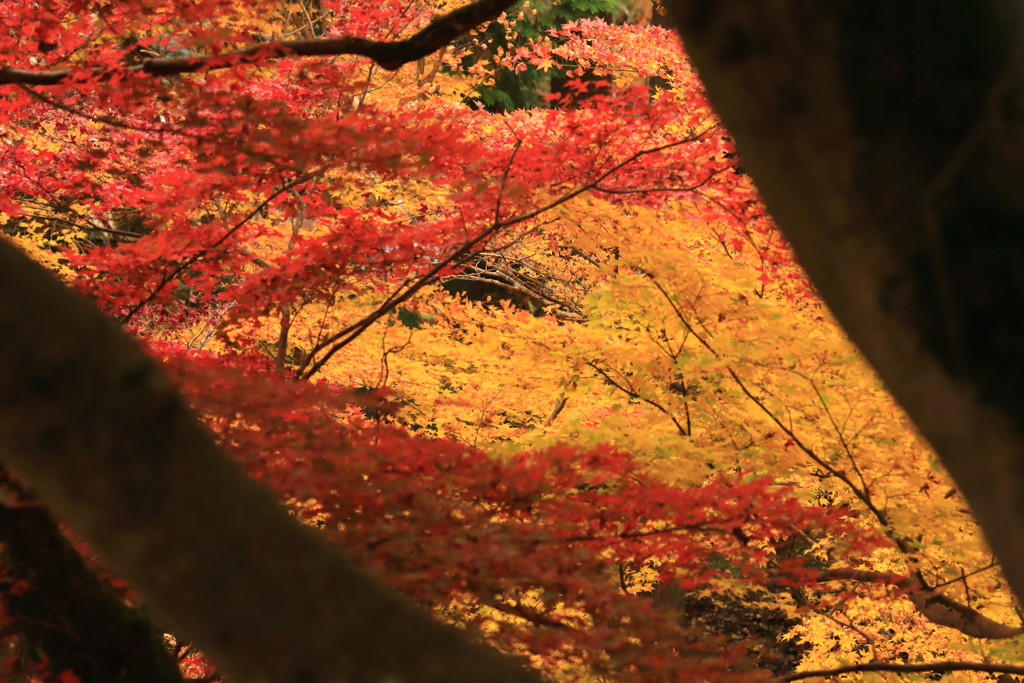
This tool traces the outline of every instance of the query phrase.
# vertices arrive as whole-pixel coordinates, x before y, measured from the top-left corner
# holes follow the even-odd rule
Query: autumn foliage
[[[522,2],[434,53],[401,65],[354,54],[297,57],[276,40],[406,39],[459,4],[404,2],[97,2],[3,3],[0,210],[6,236],[138,336],[165,364],[221,445],[301,519],[346,548],[369,571],[474,638],[518,656],[552,680],[746,680],[865,662],[1015,661],[992,642],[1016,635],[1014,605],[965,506],[930,452],[818,300],[769,218],[677,41],[649,6],[570,3],[574,19]],[[14,608],[32,570],[8,556],[3,637],[12,649],[6,669],[61,682],[92,675],[66,667]],[[168,634],[186,677],[216,680],[216,670],[186,643]],[[533,84],[539,106],[518,109],[501,88],[512,73]],[[8,499],[32,507],[31,495],[8,476]],[[130,605],[132,590],[104,574]]]

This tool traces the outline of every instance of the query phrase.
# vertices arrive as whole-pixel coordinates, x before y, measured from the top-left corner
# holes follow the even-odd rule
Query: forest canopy
[[[0,78],[0,221],[6,240],[94,304],[157,359],[216,443],[298,521],[433,617],[550,680],[617,681],[797,679],[813,675],[950,675],[977,680],[1024,671],[1018,651],[1020,610],[963,497],[935,455],[831,316],[770,216],[685,53],[657,7],[641,2],[498,3],[154,1],[119,3],[51,0],[5,3]],[[49,681],[261,679],[233,658],[232,643],[204,640],[161,604],[145,608],[157,589],[124,575],[72,518],[62,530],[41,504],[33,479],[14,468],[1,474],[3,676]],[[267,633],[265,651],[287,642]]]

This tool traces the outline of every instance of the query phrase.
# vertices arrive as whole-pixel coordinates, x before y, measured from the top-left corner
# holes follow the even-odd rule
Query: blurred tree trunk
[[[177,634],[196,643],[233,680],[246,683],[534,683],[536,677],[505,656],[467,641],[456,629],[440,624],[386,587],[360,573],[334,548],[289,516],[270,495],[220,452],[153,361],[110,320],[5,241],[0,239],[0,358],[6,359],[0,372],[0,459],[31,482],[33,492],[89,542],[125,578],[130,581]],[[9,511],[2,521],[8,527],[8,552],[20,552],[22,564],[40,565],[11,534],[19,529]],[[39,574],[40,592],[54,582]]]
[[[2,605],[7,623],[19,634],[18,651],[27,664],[42,663],[54,675],[70,669],[85,683],[183,683],[177,663],[163,643],[162,634],[140,612],[125,605],[117,594],[88,567],[45,510],[29,501],[21,500],[12,505],[6,499],[0,509],[0,554],[11,581],[21,580],[27,584],[23,591],[4,590]],[[4,485],[5,494],[10,495],[10,485]],[[0,471],[0,479],[6,479],[4,472]]]
[[[1015,0],[909,0],[897,2],[774,0],[669,0],[670,12],[720,114],[769,207],[825,301],[937,452],[970,502],[1018,595],[1024,595],[1024,93],[1021,64],[1023,4]]]

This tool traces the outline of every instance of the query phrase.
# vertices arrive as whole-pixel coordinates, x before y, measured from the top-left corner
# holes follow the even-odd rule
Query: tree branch
[[[269,494],[219,451],[209,433],[202,429],[161,369],[111,321],[6,242],[0,239],[0,357],[12,359],[0,373],[0,458],[30,481],[34,491],[141,593],[178,635],[196,643],[228,677],[241,683],[346,681],[350,683],[379,683],[386,678],[416,683],[537,683],[537,677],[509,658],[466,641],[456,629],[438,623],[387,588],[357,571],[341,553],[289,516]]]
[[[778,683],[786,683],[797,680],[815,677],[831,677],[846,673],[878,671],[887,671],[901,673],[918,673],[931,672],[944,673],[954,671],[975,671],[993,673],[1024,674],[1024,666],[967,662],[943,661],[924,664],[900,664],[880,662],[874,662],[820,670],[804,671],[777,677],[771,680]]]
[[[444,269],[470,255],[477,246],[507,228],[533,219],[589,191],[614,174],[642,158],[692,142],[700,140],[706,135],[705,131],[688,137],[637,152],[603,172],[598,178],[574,189],[544,205],[517,216],[493,223],[463,244],[449,255],[440,260],[428,271],[411,282],[405,282],[393,292],[372,312],[358,321],[320,341],[310,352],[305,361],[295,372],[295,379],[307,380],[319,372],[334,354],[358,337],[376,321],[409,299],[426,286],[433,283]]]
[[[672,421],[680,435],[686,437],[690,435],[686,428],[680,423],[669,409],[657,402],[643,396],[636,391],[628,384],[624,386],[611,377],[608,372],[599,367],[596,363],[589,361],[584,361],[586,365],[590,367],[602,376],[604,380],[631,398],[644,402],[666,415]]]
[[[549,416],[546,420],[543,426],[548,428],[560,414],[564,408],[567,402],[567,395],[563,392],[559,394],[559,395]]]
[[[1008,639],[1024,633],[1024,628],[1006,626],[987,617],[975,609],[930,589],[922,587],[917,577],[912,576],[908,577],[893,573],[851,569],[830,569],[818,576],[818,581],[823,582],[839,580],[849,580],[865,582],[885,582],[896,586],[911,602],[920,614],[933,623],[955,629],[971,637],[989,639]]]
[[[284,183],[272,192],[260,203],[211,244],[202,248],[164,274],[147,296],[130,308],[121,318],[121,324],[127,324],[142,309],[158,297],[163,288],[184,272],[196,262],[221,245],[245,226],[271,203],[275,199],[282,194],[302,184],[315,177],[320,171],[315,171],[303,174]]]
[[[253,62],[261,58],[277,59],[294,56],[320,56],[353,55],[368,57],[387,70],[396,70],[405,64],[424,58],[481,25],[496,18],[517,0],[479,0],[437,18],[410,38],[396,41],[377,41],[354,37],[345,37],[260,43],[239,51],[215,55],[175,58],[167,57],[147,59],[136,66],[115,70],[159,76],[164,76],[230,67],[240,63]],[[18,84],[27,85],[55,85],[67,80],[75,71],[71,68],[46,71],[33,71],[4,66],[0,70],[0,85]],[[115,69],[95,69],[94,75],[114,74]]]

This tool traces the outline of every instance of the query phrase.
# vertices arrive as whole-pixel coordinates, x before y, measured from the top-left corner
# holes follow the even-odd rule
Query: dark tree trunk
[[[351,566],[341,553],[294,520],[271,497],[220,452],[155,363],[112,322],[5,241],[0,241],[0,358],[7,359],[0,372],[0,459],[31,481],[33,491],[100,552],[180,635],[198,644],[232,680],[248,683],[486,683],[533,683],[537,678],[503,655],[466,641],[456,629],[443,625]],[[9,533],[18,531],[20,522],[9,520]]]
[[[669,0],[670,9],[687,48],[766,202],[826,302],[943,460],[971,504],[1018,595],[1024,595],[1024,93],[1021,63],[1023,5],[1015,0],[911,0],[888,2],[857,0]]]
[[[130,608],[87,566],[44,509],[23,503],[14,507],[0,504],[0,542],[3,558],[12,580],[25,582],[28,587],[20,591],[6,590],[3,597],[4,617],[20,637],[19,649],[25,657],[33,657],[54,675],[70,669],[85,683],[182,683],[178,665],[162,641],[162,634],[138,611]]]

